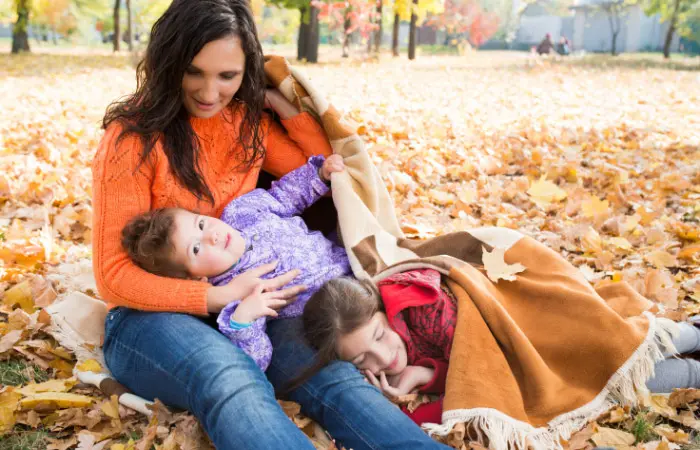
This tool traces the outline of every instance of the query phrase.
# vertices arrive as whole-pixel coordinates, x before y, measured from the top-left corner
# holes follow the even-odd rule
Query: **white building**
[[[600,8],[601,2],[610,0],[580,0],[567,12],[553,11],[549,0],[541,0],[526,7],[522,14],[515,41],[518,46],[528,46],[537,45],[547,33],[551,33],[552,39],[556,43],[561,35],[568,38],[571,43],[573,51],[582,50],[593,52],[611,52],[612,34],[609,14]],[[669,23],[661,23],[659,15],[647,16],[639,5],[623,6],[619,19],[619,32],[616,44],[617,52],[659,51],[663,49],[664,42]],[[679,38],[676,34],[672,43],[671,51],[679,51]]]

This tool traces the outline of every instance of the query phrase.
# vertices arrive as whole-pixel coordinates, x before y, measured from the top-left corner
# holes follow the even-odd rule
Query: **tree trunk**
[[[367,52],[369,55],[372,51],[374,33],[370,32],[367,36]],[[371,13],[370,14],[368,19],[369,25],[373,24],[373,19]]]
[[[345,58],[349,57],[350,38],[350,34],[348,31],[351,26],[351,21],[349,17],[350,10],[349,8],[345,10],[344,29],[344,35],[342,47],[342,57]]]
[[[618,8],[618,6],[613,4],[607,8],[607,12],[609,20],[611,31],[612,40],[611,45],[611,52],[612,56],[617,56],[617,50],[616,46],[617,40],[620,30],[620,16],[621,12]]]
[[[131,4],[131,0],[126,0],[127,18],[127,42],[129,51],[133,53],[134,47],[134,39],[133,20]]]
[[[301,61],[306,58],[306,51],[308,35],[308,18],[305,17],[307,8],[305,7],[299,9],[301,18],[300,22],[298,38],[297,47],[297,60]]]
[[[378,28],[375,33],[375,52],[379,53],[379,50],[381,46],[383,34],[383,0],[378,0],[377,7],[377,14]]]
[[[30,10],[29,0],[19,0],[17,3],[17,20],[13,28],[12,43],[12,47],[11,51],[14,55],[20,52],[30,52],[29,38],[28,35],[28,29]]]
[[[114,23],[113,51],[116,52],[120,50],[120,10],[121,0],[115,0],[113,15]]]
[[[663,52],[665,60],[666,59],[670,58],[670,54],[671,46],[677,22],[678,13],[680,5],[680,0],[675,0],[673,13],[671,19],[669,28],[665,39]]]
[[[417,24],[417,15],[413,9],[417,7],[418,0],[413,0],[411,19],[410,23],[409,36],[409,41],[408,56],[409,60],[414,60],[416,56]]]
[[[312,63],[318,63],[319,39],[320,26],[318,18],[319,9],[312,6],[310,6],[310,15],[309,20],[308,39],[306,49],[307,50],[306,57],[307,62]]]
[[[395,12],[394,20],[392,36],[392,53],[395,57],[399,56],[399,39],[400,19],[399,14]]]

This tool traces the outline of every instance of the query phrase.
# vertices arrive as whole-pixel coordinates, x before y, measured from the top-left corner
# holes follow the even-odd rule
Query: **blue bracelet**
[[[242,324],[231,319],[229,323],[230,328],[235,331],[238,330],[244,329],[251,326],[253,324],[251,323]]]

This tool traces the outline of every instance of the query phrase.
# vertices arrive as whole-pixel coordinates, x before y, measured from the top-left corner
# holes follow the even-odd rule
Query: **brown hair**
[[[338,338],[354,331],[361,326],[369,322],[376,313],[383,309],[381,298],[375,287],[371,282],[352,278],[337,278],[327,282],[315,293],[311,297],[305,306],[303,314],[304,335],[307,341],[317,352],[316,361],[299,376],[291,381],[286,388],[285,392],[295,389],[304,383],[322,368],[337,358],[336,349]]]
[[[189,278],[189,274],[186,268],[173,260],[174,244],[172,240],[172,235],[175,229],[175,223],[174,218],[177,208],[160,208],[139,215],[132,219],[122,230],[122,246],[135,264],[145,270],[156,275],[174,278]]]

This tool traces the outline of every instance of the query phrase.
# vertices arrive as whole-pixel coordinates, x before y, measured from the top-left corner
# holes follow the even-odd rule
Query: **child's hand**
[[[259,318],[264,316],[277,317],[277,310],[282,308],[296,299],[286,299],[283,292],[278,290],[266,291],[263,284],[258,284],[248,296],[243,299],[231,316],[232,320],[241,324],[245,324],[250,323]]]
[[[412,366],[408,365],[401,373],[388,378],[384,372],[380,372],[379,378],[369,371],[365,371],[365,375],[372,385],[380,389],[387,397],[398,397],[410,393],[431,381],[434,374],[434,369],[420,366]]]
[[[339,172],[345,170],[345,168],[342,156],[334,154],[326,158],[319,172],[321,179],[325,181],[330,181],[330,177],[332,173]]]
[[[279,90],[275,89],[266,89],[264,107],[271,109],[283,119],[289,119],[300,113],[293,104],[287,100]]]

